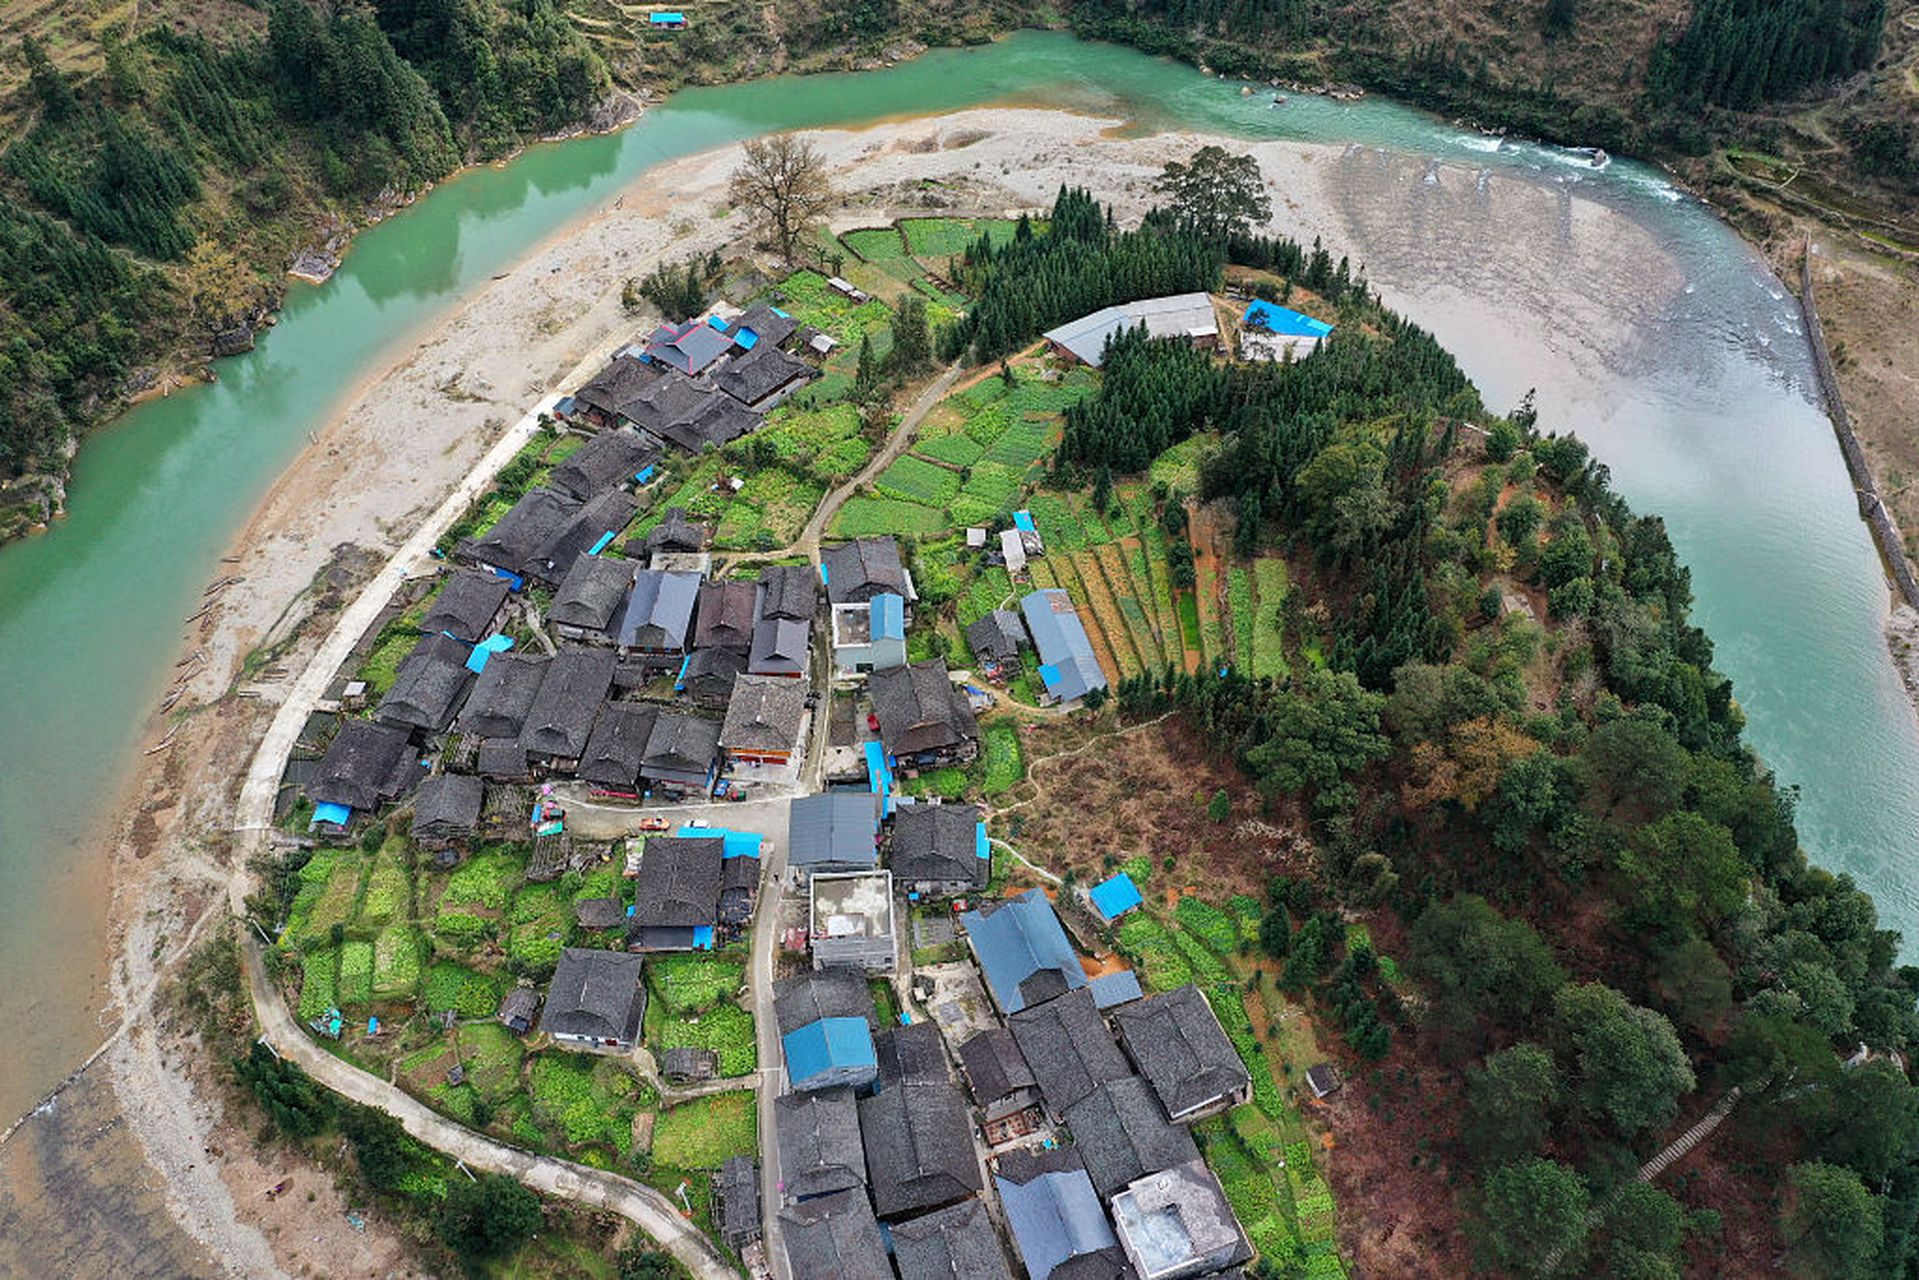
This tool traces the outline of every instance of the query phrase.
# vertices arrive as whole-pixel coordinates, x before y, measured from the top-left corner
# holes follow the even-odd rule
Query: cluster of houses
[[[1130,971],[1089,977],[1048,898],[1033,891],[962,913],[960,919],[994,1009],[987,1026],[933,1019],[881,1027],[868,983],[878,964],[815,949],[814,966],[775,984],[775,1004],[788,1089],[775,1103],[781,1235],[793,1275],[908,1280],[1004,1280],[1020,1273],[1042,1280],[1161,1280],[1236,1275],[1253,1251],[1189,1127],[1249,1100],[1251,1077],[1200,989],[1190,986],[1146,998]],[[875,813],[846,803],[843,814],[816,809],[793,829],[809,831],[814,883],[838,881],[875,848]],[[925,840],[949,851],[949,861],[931,871],[958,874],[958,813],[947,835],[930,816],[905,829],[900,821],[958,806],[901,808],[892,837],[893,874],[907,875]]]

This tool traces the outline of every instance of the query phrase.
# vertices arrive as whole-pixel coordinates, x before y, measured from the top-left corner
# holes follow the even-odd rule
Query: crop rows
[[[1030,467],[1049,453],[1054,446],[1056,423],[1043,419],[1037,420],[1023,417],[1013,421],[988,447],[984,455],[984,460],[1023,469]]]
[[[920,536],[942,532],[952,526],[945,512],[914,502],[856,496],[848,500],[833,519],[831,532],[838,537],[855,537],[902,533]]]
[[[914,451],[915,455],[952,466],[967,467],[978,461],[985,451],[984,446],[963,432],[955,432],[950,434],[921,438]]]
[[[1118,616],[1128,631],[1143,668],[1155,672],[1163,662],[1158,640],[1137,596],[1137,589],[1125,565],[1123,553],[1117,545],[1108,542],[1095,550],[1094,558],[1112,596]]]
[[[1225,640],[1218,609],[1219,586],[1212,560],[1200,560],[1196,558],[1195,569],[1196,584],[1195,593],[1201,637],[1201,648],[1209,668],[1217,668],[1220,664],[1230,661],[1232,656]]]
[[[1228,597],[1234,640],[1235,664],[1241,672],[1252,671],[1254,611],[1251,578],[1245,568],[1235,565],[1228,570]]]
[[[1253,567],[1257,599],[1257,608],[1253,631],[1254,640],[1252,673],[1256,676],[1284,677],[1288,669],[1284,655],[1281,607],[1286,590],[1287,574],[1285,561],[1276,557],[1265,557],[1255,561]]]
[[[878,479],[876,487],[881,496],[943,509],[958,495],[962,482],[958,471],[908,455],[894,461]]]
[[[1053,556],[1055,571],[1076,607],[1100,664],[1109,682],[1116,682],[1124,676],[1138,674],[1138,660],[1124,629],[1115,618],[1107,620],[1112,601],[1094,570],[1094,583],[1088,583],[1077,554],[1071,557],[1060,555]],[[1096,585],[1099,590],[1096,598],[1091,592]]]

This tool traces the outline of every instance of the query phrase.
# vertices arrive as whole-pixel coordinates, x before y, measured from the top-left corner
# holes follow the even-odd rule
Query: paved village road
[[[731,1280],[738,1275],[717,1248],[682,1217],[678,1206],[660,1192],[635,1181],[554,1158],[538,1156],[497,1143],[438,1115],[396,1087],[332,1056],[310,1040],[267,979],[259,938],[245,934],[247,978],[256,1016],[274,1047],[332,1090],[394,1116],[417,1139],[464,1162],[469,1168],[506,1173],[538,1191],[605,1208],[623,1215],[679,1260],[697,1280]],[[549,412],[559,396],[551,394],[504,434],[443,502],[402,545],[341,615],[304,670],[289,686],[243,780],[233,829],[264,840],[287,759],[308,715],[354,647],[396,591],[444,533],[538,429],[540,414]],[[244,918],[248,873],[240,870],[229,882],[233,914]]]
[[[552,1157],[539,1156],[499,1144],[444,1118],[395,1087],[337,1058],[310,1040],[272,988],[257,937],[246,936],[246,966],[256,1012],[270,1044],[331,1090],[395,1117],[413,1137],[479,1171],[503,1173],[540,1192],[604,1208],[624,1215],[675,1256],[697,1280],[736,1280],[738,1273],[663,1193],[625,1178]]]
[[[755,1021],[758,1057],[762,1078],[757,1101],[761,1175],[762,1235],[767,1261],[775,1280],[792,1280],[780,1230],[779,1211],[783,1203],[783,1179],[777,1142],[774,1104],[782,1089],[782,1053],[773,1001],[773,981],[780,903],[785,876],[786,850],[783,840],[763,860],[759,905],[753,937],[749,981]]]

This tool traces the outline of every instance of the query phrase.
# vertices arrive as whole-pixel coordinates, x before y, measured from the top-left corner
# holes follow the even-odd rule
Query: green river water
[[[360,238],[327,286],[293,285],[280,321],[253,353],[219,364],[220,382],[142,405],[86,444],[73,475],[69,516],[50,532],[0,552],[0,957],[0,1018],[13,1034],[0,1075],[0,1119],[10,1119],[76,1065],[99,1035],[85,1006],[104,980],[107,861],[99,827],[135,762],[137,735],[170,678],[180,627],[257,501],[342,397],[395,348],[547,237],[662,161],[771,130],[863,122],[996,103],[1060,106],[1251,139],[1330,145],[1314,162],[1322,190],[1281,229],[1318,231],[1365,266],[1389,302],[1435,330],[1498,407],[1537,386],[1544,424],[1582,433],[1638,508],[1663,513],[1694,578],[1698,612],[1750,718],[1750,740],[1786,780],[1801,787],[1800,832],[1817,861],[1853,873],[1877,895],[1884,920],[1912,935],[1919,920],[1919,871],[1906,854],[1919,820],[1919,734],[1880,638],[1887,594],[1826,419],[1810,398],[1810,362],[1791,297],[1732,232],[1648,167],[1488,139],[1391,103],[1296,98],[1284,108],[1186,67],[1060,35],[1028,33],[976,51],[937,51],[891,70],[685,91],[621,134],[537,147],[505,166],[468,172]]]

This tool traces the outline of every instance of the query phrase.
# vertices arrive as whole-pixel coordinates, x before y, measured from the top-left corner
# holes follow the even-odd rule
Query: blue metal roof
[[[490,656],[494,653],[512,649],[515,643],[510,637],[495,633],[474,646],[465,663],[466,668],[476,673],[482,672]]]
[[[836,1069],[876,1068],[877,1059],[870,1028],[864,1018],[856,1017],[827,1017],[804,1025],[781,1037],[790,1081],[796,1086]]]
[[[891,816],[893,805],[892,791],[894,779],[882,745],[879,741],[870,741],[865,744],[864,750],[869,776],[869,785],[872,792],[883,797],[883,816]]]
[[[1274,333],[1283,336],[1309,338],[1324,338],[1333,331],[1334,326],[1292,310],[1261,300],[1256,300],[1248,306],[1241,321],[1248,325],[1260,325]]]
[[[720,838],[723,843],[723,859],[745,856],[759,858],[763,837],[758,833],[733,831],[728,829],[708,826],[697,827],[684,825],[674,832],[674,836],[684,838]]]
[[[1021,610],[1038,651],[1041,677],[1049,693],[1062,701],[1072,701],[1094,688],[1107,687],[1107,681],[1094,656],[1088,636],[1066,592],[1056,587],[1031,592],[1021,602]]]
[[[1082,1167],[1066,1171],[1044,1173],[1022,1185],[998,1176],[995,1180],[1010,1230],[1028,1275],[1045,1277],[1071,1258],[1118,1246],[1118,1241],[1104,1213],[1089,1174]]]
[[[989,986],[1004,1012],[1016,1012],[1027,1004],[1020,985],[1039,971],[1056,970],[1069,990],[1087,986],[1085,972],[1052,906],[1037,887],[999,905],[990,915],[974,909],[961,917]]]
[[[976,823],[975,853],[977,857],[983,860],[990,860],[991,856],[990,840],[985,823]]]
[[[1037,532],[1032,516],[1029,511],[1021,510],[1013,513],[1013,522],[1016,529],[1023,532]]]
[[[1104,974],[1092,979],[1089,985],[1096,1007],[1103,1010],[1141,998],[1144,994],[1136,972],[1129,969]]]
[[[316,804],[311,822],[316,823],[328,823],[343,826],[350,824],[353,809],[346,805],[330,802]]]
[[[1094,906],[1106,921],[1112,921],[1129,911],[1139,908],[1144,903],[1140,891],[1127,874],[1120,872],[1089,890],[1089,896]]]
[[[676,12],[658,12],[649,16],[649,22],[653,25],[661,25],[682,24],[686,21],[683,14]]]
[[[905,638],[904,601],[900,595],[892,593],[880,593],[870,601],[870,640],[875,641],[884,639],[901,640]]]
[[[759,340],[759,334],[749,327],[742,326],[734,334],[735,341],[742,349],[751,350],[756,346]]]
[[[617,535],[616,531],[609,531],[602,534],[587,552],[588,555],[597,556],[613,541]]]

